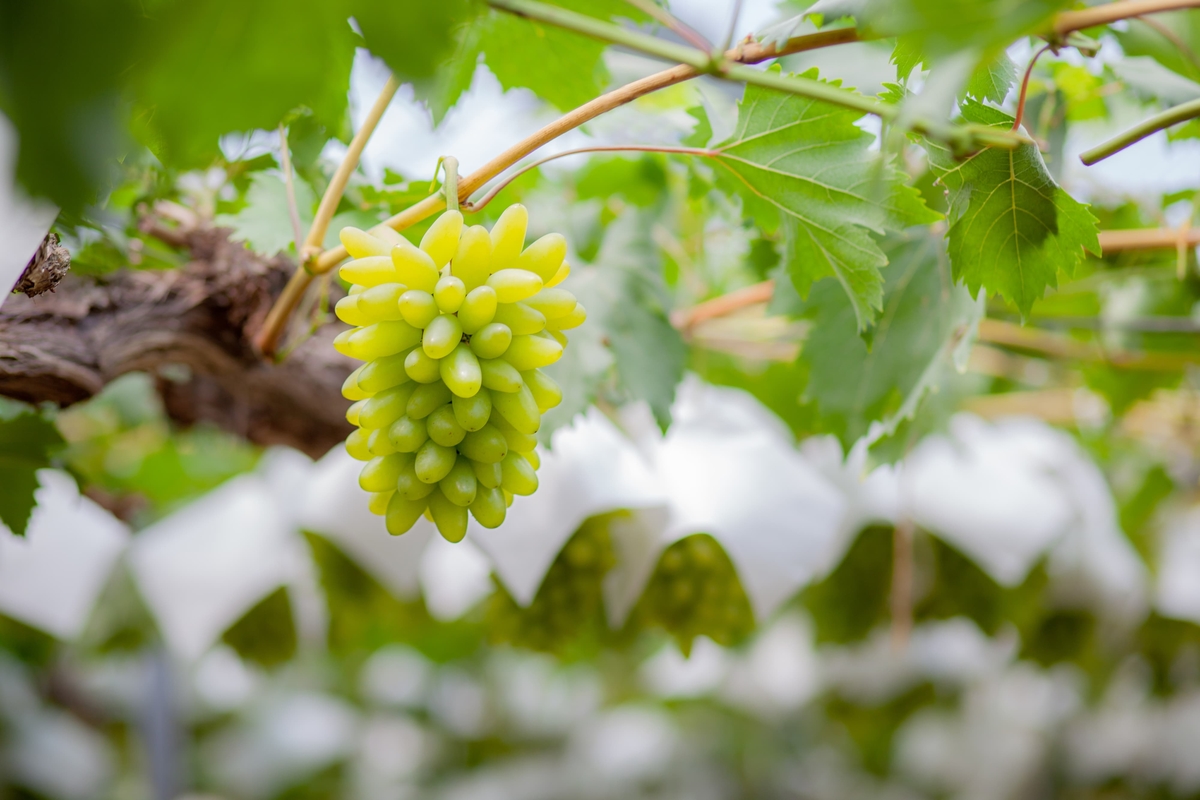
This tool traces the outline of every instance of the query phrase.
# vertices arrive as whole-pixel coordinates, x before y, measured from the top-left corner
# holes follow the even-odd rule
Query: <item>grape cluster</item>
[[[333,346],[343,354],[366,362],[347,378],[342,393],[353,402],[347,417],[357,428],[345,442],[350,456],[366,462],[360,475],[360,486],[371,494],[370,510],[385,517],[388,531],[396,536],[409,530],[424,513],[447,540],[459,542],[466,533],[468,511],[484,527],[500,526],[514,495],[530,495],[538,488],[536,441],[542,414],[562,401],[561,389],[539,369],[559,360],[568,341],[562,331],[582,324],[587,314],[572,294],[556,286],[569,275],[564,237],[550,233],[524,248],[528,214],[522,205],[507,207],[490,232],[481,226],[464,226],[460,211],[446,211],[429,228],[418,247],[386,228],[373,235],[352,227],[341,230],[341,239],[353,259],[341,267],[340,276],[352,285],[348,296],[336,303],[337,317],[355,327],[336,336]]]
[[[663,551],[653,575],[631,617],[631,624],[636,627],[661,627],[674,637],[685,655],[689,654],[693,638],[704,635],[724,646],[734,645],[750,633],[754,626],[753,613],[733,565],[719,543],[708,534],[694,534],[675,542]]]
[[[532,603],[524,609],[501,587],[492,595],[487,614],[487,625],[492,643],[507,643],[533,650],[560,654],[588,633],[604,634],[606,628],[602,596],[602,583],[605,575],[616,564],[607,524],[613,515],[609,514],[586,520],[559,553],[547,572]]]

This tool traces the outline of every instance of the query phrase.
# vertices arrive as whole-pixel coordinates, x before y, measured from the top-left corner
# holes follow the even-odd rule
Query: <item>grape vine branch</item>
[[[781,46],[747,41],[716,56],[532,0],[487,0],[493,8],[569,29],[602,40],[680,63],[675,66],[626,85],[582,105],[515,144],[459,181],[459,201],[466,201],[476,190],[539,148],[592,119],[647,94],[707,74],[810,97],[890,119],[898,113],[897,107],[811,80],[761,72],[745,66],[795,53],[858,41],[861,34],[853,27],[836,28],[790,38]],[[301,256],[302,262],[276,300],[253,343],[264,357],[274,357],[288,320],[301,301],[315,275],[330,271],[348,256],[343,247],[320,252],[320,243],[361,153],[398,86],[393,77],[378,98],[324,194]],[[1055,15],[1046,36],[1062,43],[1073,31],[1170,10],[1200,7],[1200,0],[1125,0],[1100,6]],[[909,121],[910,126],[928,136],[953,141],[960,147],[995,146],[1014,147],[1029,140],[1012,132]],[[444,196],[435,193],[380,224],[401,231],[445,209]],[[1175,247],[1179,237],[1173,231],[1168,243],[1153,231],[1132,247]]]

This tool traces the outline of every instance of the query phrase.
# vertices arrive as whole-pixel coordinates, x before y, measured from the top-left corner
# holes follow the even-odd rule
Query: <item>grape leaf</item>
[[[256,252],[270,257],[293,246],[294,234],[288,209],[286,185],[282,175],[274,171],[261,171],[253,174],[245,199],[247,204],[235,214],[222,214],[215,217],[214,224],[232,229],[231,239],[244,242]],[[304,180],[295,181],[298,208],[302,229],[306,230],[313,218],[314,192]]]
[[[1076,201],[1053,181],[1035,145],[1023,145],[1016,150],[986,149],[959,161],[944,145],[927,142],[931,166],[950,195],[949,255],[956,279],[965,283],[975,295],[982,287],[1011,301],[1025,316],[1048,287],[1056,287],[1058,271],[1073,275],[1086,250],[1099,256],[1098,222],[1085,205]],[[1011,127],[1011,117],[971,100],[962,107],[965,121],[1003,128]]]
[[[51,456],[65,444],[54,424],[35,412],[24,412],[0,421],[0,487],[0,522],[17,536],[24,536],[35,502],[34,493],[38,486],[36,470],[51,466]]]
[[[559,109],[568,110],[591,100],[603,90],[610,78],[601,56],[607,44],[543,23],[491,9],[460,26],[456,48],[429,87],[417,86],[417,96],[429,104],[436,124],[471,85],[478,64],[482,59],[504,89],[527,88]],[[549,0],[554,4],[601,19],[610,19],[617,16],[643,22],[646,18],[636,7],[619,0]]]
[[[926,230],[918,229],[892,236],[883,245],[892,263],[886,272],[883,311],[869,347],[855,332],[855,309],[831,281],[817,284],[804,302],[792,292],[777,289],[772,308],[811,319],[814,324],[799,357],[810,368],[805,400],[815,404],[820,427],[837,435],[846,451],[865,434],[877,439],[894,432],[899,424],[912,417],[925,395],[933,389],[956,356],[964,356],[983,311],[983,300],[973,300],[967,290],[952,281],[943,238]]]
[[[601,331],[612,357],[619,383],[630,399],[646,401],[663,430],[670,424],[670,410],[678,383],[682,378],[687,352],[685,343],[667,318],[668,298],[657,265],[656,249],[652,246],[645,219],[634,214],[624,214],[610,225],[601,248],[591,283],[578,294],[590,314],[586,325]]]
[[[394,73],[408,80],[419,80],[433,77],[439,63],[452,53],[455,45],[454,28],[468,21],[481,11],[479,0],[418,0],[379,2],[368,0],[352,0],[350,10],[359,26],[366,44],[371,51],[385,60]]]
[[[341,129],[346,109],[350,69],[357,38],[348,23],[349,10],[344,3],[325,0],[261,0],[249,3],[236,0],[197,0],[167,5],[154,20],[142,45],[144,65],[130,73],[137,102],[138,134],[163,162],[182,167],[202,166],[216,155],[219,136],[228,132],[274,128],[298,105],[312,109],[315,120],[331,130]]]
[[[751,86],[746,89],[734,134],[715,148],[714,159],[735,178],[729,184],[746,199],[748,211],[767,220],[777,220],[785,241],[784,258],[790,278],[802,297],[819,278],[835,277],[850,298],[859,331],[872,325],[881,307],[883,279],[880,270],[888,260],[870,235],[910,224],[929,223],[939,216],[925,207],[916,190],[903,185],[901,171],[869,151],[875,138],[853,124],[862,114],[804,98]],[[809,70],[804,77],[816,78],[816,70]]]

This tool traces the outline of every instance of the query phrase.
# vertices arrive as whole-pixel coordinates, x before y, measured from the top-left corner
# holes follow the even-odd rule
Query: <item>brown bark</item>
[[[182,268],[166,272],[124,271],[98,280],[68,276],[53,293],[32,298],[12,295],[0,309],[0,394],[31,403],[50,401],[64,406],[90,398],[119,375],[138,370],[155,374],[169,416],[186,425],[206,420],[258,444],[287,444],[316,458],[342,440],[351,429],[343,416],[349,403],[340,396],[341,384],[355,364],[334,351],[329,342],[343,327],[340,323],[325,326],[278,365],[264,362],[250,344],[294,265],[282,258],[267,261],[228,239],[225,231],[208,229],[182,234],[182,243],[191,251],[192,261]]]

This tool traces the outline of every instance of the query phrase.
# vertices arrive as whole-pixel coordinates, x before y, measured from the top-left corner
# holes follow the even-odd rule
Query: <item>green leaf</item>
[[[987,149],[958,161],[946,147],[929,141],[927,145],[932,167],[950,194],[949,254],[955,278],[965,283],[975,295],[981,287],[1012,302],[1025,316],[1047,288],[1057,286],[1057,273],[1073,274],[1086,250],[1099,256],[1098,223],[1086,206],[1074,200],[1053,181],[1035,145],[1024,145],[1015,150]],[[1011,127],[1012,119],[1003,113],[970,100],[962,109],[965,121],[1001,128]]]
[[[252,250],[268,257],[292,247],[295,238],[288,209],[286,184],[281,173],[274,171],[261,171],[253,174],[245,199],[247,204],[235,214],[218,215],[214,221],[216,225],[231,228],[233,241],[244,241]],[[313,208],[316,201],[315,194],[306,182],[298,178],[295,182],[298,210],[302,228],[306,232],[314,217]],[[336,234],[336,230],[332,224],[329,229]]]
[[[614,221],[608,230],[595,267],[585,271],[581,281],[570,280],[566,288],[574,291],[588,310],[589,317],[583,328],[569,333],[572,341],[566,352],[570,353],[581,335],[593,343],[577,353],[576,376],[593,380],[591,391],[593,398],[599,386],[604,360],[594,346],[598,336],[607,346],[623,398],[648,402],[658,424],[665,430],[670,421],[670,410],[678,383],[682,378],[687,352],[686,345],[667,317],[668,299],[657,265],[656,251],[650,242],[647,221],[633,214],[626,214]],[[573,390],[564,384],[564,394],[570,394]]]
[[[606,44],[569,31],[499,11],[490,10],[459,27],[457,46],[433,83],[427,87],[418,86],[417,97],[428,101],[436,124],[471,85],[477,64],[482,60],[504,89],[527,88],[560,110],[568,110],[591,100],[603,91],[610,78],[602,59]],[[642,21],[647,18],[633,6],[619,0],[549,0],[554,4],[601,19],[620,17]]]
[[[139,135],[163,162],[178,167],[203,166],[218,153],[218,138],[227,132],[274,128],[300,105],[312,110],[315,120],[330,130],[339,130],[346,111],[350,69],[357,38],[348,24],[349,9],[342,3],[325,0],[194,0],[169,4],[153,22],[143,45],[142,65],[130,74],[137,105]]]
[[[706,147],[713,137],[713,130],[706,110],[702,105],[687,108],[687,113],[696,120],[695,126],[690,134],[681,140],[681,144],[691,147]]]
[[[417,0],[378,2],[367,0],[351,0],[350,8],[368,48],[386,61],[389,67],[404,80],[422,80],[433,76],[439,64],[453,52],[455,45],[454,28],[480,13],[482,4],[476,0]]]
[[[1003,52],[999,57],[985,62],[975,69],[965,89],[965,94],[978,100],[990,100],[998,104],[1003,101],[1011,89],[1019,74],[1018,66]]]
[[[812,320],[812,329],[803,346],[799,359],[810,367],[805,399],[816,406],[820,428],[836,434],[846,450],[868,433],[875,439],[892,434],[900,423],[912,417],[925,395],[936,388],[944,372],[965,355],[983,310],[983,300],[973,300],[966,289],[952,282],[943,239],[923,229],[890,238],[884,246],[893,263],[887,270],[883,310],[869,347],[856,333],[855,311],[846,297],[832,282],[817,283],[806,302],[784,291],[773,306]]]
[[[748,86],[740,107],[737,128],[730,138],[716,147],[715,160],[737,180],[729,183],[746,198],[748,210],[763,217],[759,225],[774,219],[783,233],[785,263],[795,287],[803,297],[817,279],[834,276],[850,298],[859,331],[873,324],[881,307],[883,279],[880,271],[888,261],[871,235],[908,224],[930,223],[939,217],[924,206],[917,191],[902,184],[903,174],[890,162],[869,151],[875,138],[853,124],[862,114],[792,95]],[[815,79],[815,69],[804,75]]]
[[[52,455],[65,444],[54,424],[36,412],[25,412],[0,421],[0,493],[0,521],[15,535],[24,536],[35,501],[34,493],[38,486],[36,470],[50,466]]]

